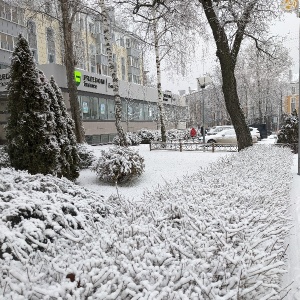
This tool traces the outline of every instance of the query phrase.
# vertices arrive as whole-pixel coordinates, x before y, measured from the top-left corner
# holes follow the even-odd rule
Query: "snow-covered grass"
[[[0,297],[7,299],[220,299],[280,299],[281,279],[285,269],[285,250],[284,239],[288,232],[291,224],[287,210],[289,199],[289,186],[291,182],[291,171],[292,155],[289,150],[267,145],[258,145],[241,152],[224,156],[210,166],[200,170],[202,152],[198,154],[199,163],[195,162],[200,172],[157,187],[151,192],[147,192],[136,202],[122,196],[114,196],[106,200],[67,181],[41,176],[35,176],[2,168],[0,176],[0,233],[1,254],[0,261]],[[150,154],[157,158],[167,152],[157,151]]]

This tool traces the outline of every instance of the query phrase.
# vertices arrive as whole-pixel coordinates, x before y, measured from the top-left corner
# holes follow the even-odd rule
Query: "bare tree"
[[[222,87],[227,110],[229,114],[237,135],[238,145],[238,149],[241,150],[252,145],[252,141],[249,129],[247,126],[244,114],[241,108],[237,91],[237,85],[235,75],[235,70],[238,54],[243,40],[247,37],[253,39],[260,50],[263,50],[263,37],[268,27],[267,22],[275,15],[278,4],[270,0],[253,0],[249,1],[227,0],[199,0],[195,1],[202,6],[207,21],[211,28],[217,49],[216,54],[220,63],[222,74],[223,83]],[[171,12],[174,4],[180,2],[183,7],[187,7],[193,2],[185,0],[180,1],[176,0],[163,1],[151,0],[153,1],[135,1],[133,13],[140,14],[148,7],[156,9],[163,6],[167,11]],[[182,15],[185,12],[181,11]]]
[[[60,4],[61,10],[62,19],[62,23],[64,42],[64,60],[66,68],[69,97],[71,112],[71,114],[75,124],[75,133],[78,144],[85,142],[84,131],[80,114],[80,109],[77,92],[77,87],[74,79],[75,63],[76,65],[74,54],[74,44],[72,30],[72,24],[74,23],[75,15],[83,8],[81,0],[58,0]]]
[[[113,83],[113,87],[115,106],[115,123],[119,138],[120,142],[120,146],[127,146],[126,135],[124,131],[121,123],[122,119],[122,105],[121,98],[119,92],[119,82],[114,62],[113,63],[112,46],[111,40],[112,40],[110,29],[110,21],[107,7],[104,0],[99,0],[99,5],[101,9],[102,18],[104,31],[104,36],[106,51],[107,49],[109,67],[110,73],[112,77]]]
[[[27,9],[31,13],[27,16],[32,17],[38,14],[42,14],[49,18],[47,19],[59,22],[59,26],[62,31],[62,34],[64,62],[66,67],[67,83],[69,95],[69,99],[72,119],[74,120],[75,126],[75,133],[77,142],[81,143],[85,141],[84,131],[80,114],[80,109],[77,92],[77,87],[74,78],[74,72],[76,63],[74,49],[73,25],[75,20],[75,16],[86,7],[83,0],[58,0],[54,1],[44,0],[37,0],[33,1],[29,0],[21,0],[17,3]],[[48,11],[48,7],[52,7],[54,8]]]
[[[157,102],[159,114],[160,126],[162,141],[166,141],[166,115],[164,110],[162,84],[161,80],[162,68],[162,62],[170,68],[174,68],[174,64],[182,72],[184,72],[188,58],[194,51],[193,47],[195,43],[195,35],[196,29],[202,28],[195,15],[194,5],[190,5],[186,10],[183,18],[180,11],[184,10],[179,1],[172,9],[172,11],[166,11],[164,6],[155,6],[157,7],[148,6],[141,14],[138,10],[132,19],[138,28],[137,30],[140,34],[142,38],[148,46],[148,51],[154,51],[155,55],[155,63],[158,98]],[[119,3],[126,3],[127,5],[124,10],[129,7],[131,16],[132,16],[132,10],[135,6],[135,1],[115,1]],[[194,24],[197,20],[197,25]]]

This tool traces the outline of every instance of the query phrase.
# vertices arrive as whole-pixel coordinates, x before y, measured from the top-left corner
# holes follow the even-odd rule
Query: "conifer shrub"
[[[294,110],[291,115],[286,118],[285,120],[285,124],[282,126],[278,135],[278,139],[277,142],[280,143],[288,143],[286,144],[298,143],[298,137],[299,139],[298,132],[298,126],[299,120],[296,109]]]
[[[50,108],[51,102],[49,95],[45,91],[36,65],[27,41],[21,34],[12,55],[10,70],[10,80],[7,87],[8,93],[8,110],[10,114],[6,128],[7,147],[12,167],[19,170],[28,170],[31,174],[35,174],[39,173],[57,175],[59,172],[58,162],[60,154],[59,144],[55,132],[56,128],[54,115]]]
[[[87,145],[85,144],[77,144],[77,149],[79,157],[79,168],[82,169],[86,169],[92,166],[93,164],[96,160],[96,158],[92,151],[88,149]]]
[[[53,77],[49,82],[43,72],[37,68],[27,41],[22,35],[20,35],[15,49],[13,53],[10,71],[10,80],[8,84],[8,107],[10,115],[6,129],[7,148],[12,167],[18,170],[26,170],[32,174],[40,173],[45,175],[50,174],[59,177],[65,177],[70,180],[75,180],[79,175],[79,157],[77,151],[77,147],[76,138],[74,132],[75,127],[72,119],[68,114],[60,88],[57,86]]]
[[[127,145],[130,146],[135,146],[140,145],[141,141],[141,139],[139,135],[135,133],[129,132],[127,132],[126,135]],[[118,136],[119,135],[115,136],[113,140],[113,144],[118,145],[120,145],[120,140]]]
[[[97,177],[102,181],[113,183],[117,183],[126,182],[131,180],[141,175],[144,171],[144,158],[136,151],[127,147],[115,146],[105,151],[103,150],[101,153],[102,155],[92,169],[97,173]]]

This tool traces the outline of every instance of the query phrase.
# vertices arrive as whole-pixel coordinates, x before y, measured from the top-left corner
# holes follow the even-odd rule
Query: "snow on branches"
[[[117,197],[111,197],[104,207],[109,207],[110,212],[101,217],[91,207],[95,202],[86,198],[79,200],[88,191],[52,177],[33,176],[2,168],[0,179],[1,194],[0,205],[1,248],[0,267],[0,294],[3,299],[176,299],[246,299],[281,299],[282,293],[281,278],[285,270],[285,250],[284,239],[288,233],[291,223],[287,212],[291,174],[292,153],[287,149],[258,145],[221,159],[206,169],[183,180],[160,187],[151,193],[145,194],[143,201],[136,203]],[[52,241],[45,240],[45,230],[53,230]],[[62,206],[72,207],[76,214],[63,212]],[[8,219],[7,216],[20,216],[18,220]],[[27,217],[21,214],[22,210],[30,212]]]

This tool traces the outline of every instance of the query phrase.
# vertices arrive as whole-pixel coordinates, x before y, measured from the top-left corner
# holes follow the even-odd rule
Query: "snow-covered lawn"
[[[290,171],[294,156],[287,150],[268,145],[259,145],[238,153],[216,153],[157,151],[150,152],[148,145],[142,145],[137,148],[145,160],[145,173],[136,181],[118,188],[120,197],[116,195],[116,188],[107,184],[99,183],[95,174],[87,170],[83,171],[76,186],[69,181],[18,172],[8,169],[0,169],[0,299],[66,299],[259,299],[278,299],[285,294],[282,275],[288,265],[285,240],[292,224],[289,205],[291,181],[296,180]],[[97,156],[104,147],[91,147]],[[286,284],[297,278],[285,278]]]

